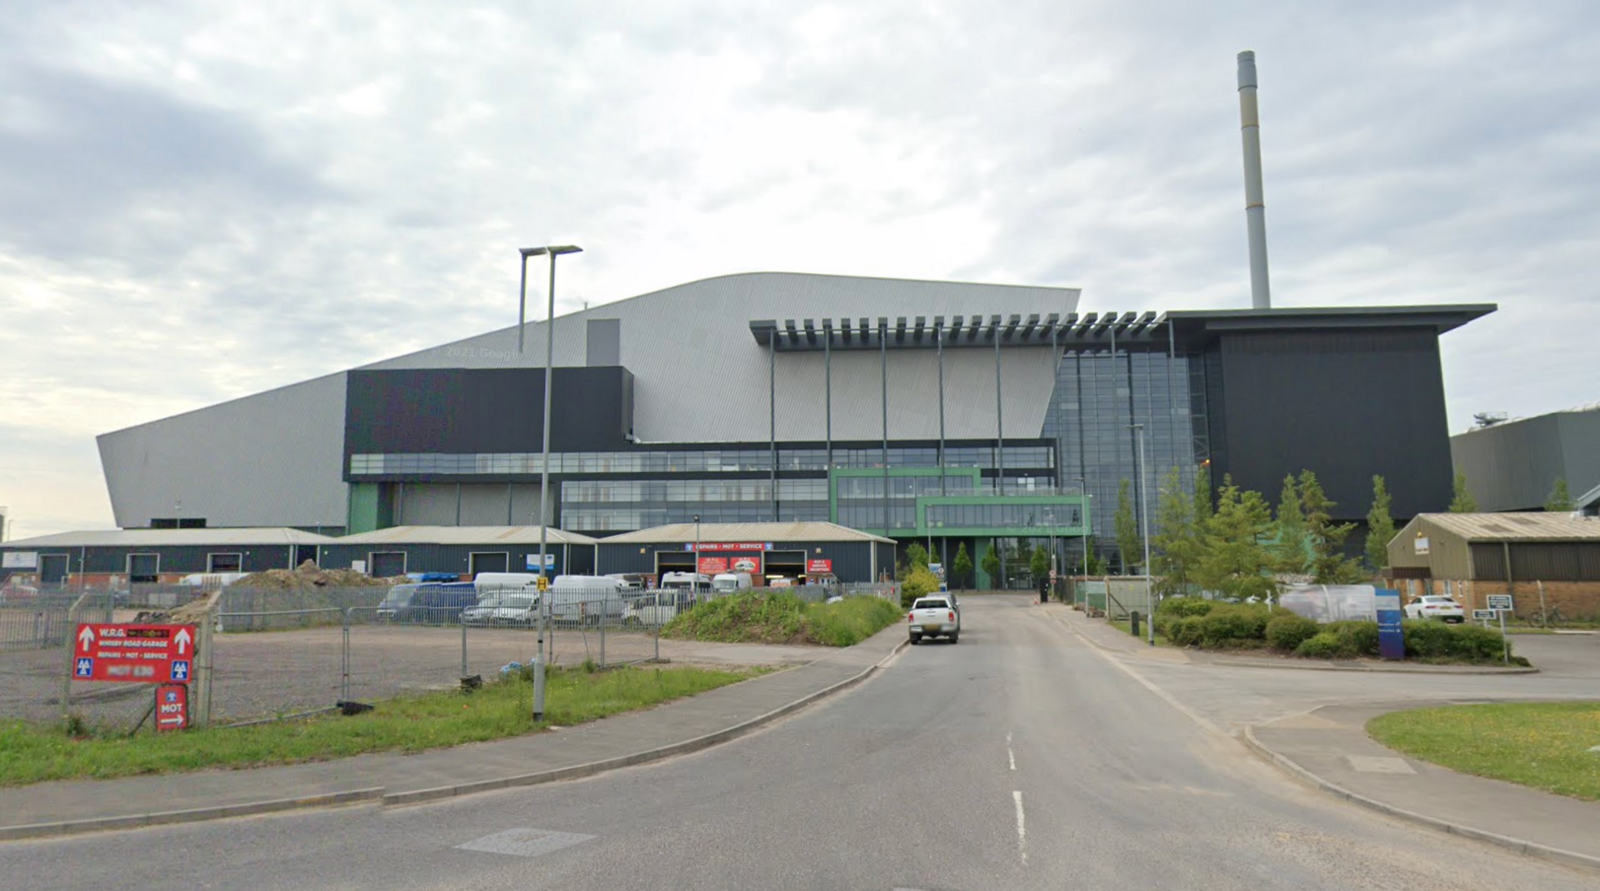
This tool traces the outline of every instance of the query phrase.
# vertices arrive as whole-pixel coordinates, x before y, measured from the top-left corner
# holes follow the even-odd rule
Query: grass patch
[[[1600,800],[1600,753],[1589,753],[1589,748],[1600,744],[1600,701],[1471,705],[1413,710],[1382,715],[1366,724],[1372,738],[1398,751],[1460,772],[1503,780],[1580,799]]]
[[[741,593],[700,604],[675,618],[663,628],[662,637],[719,642],[750,642],[784,644],[818,644],[830,646],[852,646],[900,620],[902,613],[897,605],[882,598],[871,596],[850,597],[836,603],[806,603],[789,591]]]
[[[398,751],[407,753],[520,735],[549,724],[568,726],[697,694],[760,674],[760,670],[714,670],[690,667],[632,667],[600,672],[554,669],[547,674],[545,723],[537,726],[531,722],[532,683],[524,676],[492,681],[471,695],[449,690],[412,695],[376,703],[373,711],[349,717],[334,714],[299,720],[232,728],[218,727],[160,735],[90,734],[84,738],[69,737],[60,728],[13,721],[0,723],[0,785],[14,786],[59,779],[107,778],[219,768],[242,768],[326,760],[373,752]]]
[[[1134,636],[1131,627],[1130,620],[1125,619],[1116,621],[1108,621],[1109,626],[1117,629],[1130,636]],[[1148,641],[1149,631],[1147,624],[1141,619],[1140,633],[1136,638],[1142,641]],[[1160,647],[1173,647],[1172,642],[1159,634],[1155,638],[1155,646]]]

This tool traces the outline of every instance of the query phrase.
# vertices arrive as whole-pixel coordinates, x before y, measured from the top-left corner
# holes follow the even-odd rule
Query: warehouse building
[[[700,572],[707,575],[748,572],[757,584],[781,579],[796,583],[836,580],[847,583],[871,582],[893,572],[896,562],[896,540],[826,522],[698,523],[674,524],[615,535],[598,542],[598,561],[603,573],[642,573],[659,577],[666,572]]]
[[[562,530],[597,538],[678,523],[829,522],[900,541],[921,540],[948,564],[963,545],[979,568],[990,549],[1000,550],[1007,584],[1027,585],[1026,549],[1052,542],[1065,569],[1091,545],[1116,563],[1111,518],[1123,480],[1131,481],[1136,513],[1151,512],[1172,468],[1185,488],[1203,476],[1275,494],[1285,474],[1316,470],[1343,520],[1365,516],[1373,473],[1387,476],[1397,517],[1443,508],[1450,498],[1450,461],[1438,337],[1494,308],[1467,306],[1081,313],[1078,289],[764,273],[709,278],[556,318],[549,492],[541,492],[545,324],[505,329],[104,435],[98,443],[117,524],[128,528],[177,524],[170,505],[181,500],[185,524],[289,526],[364,534],[396,526],[512,526],[536,523],[543,505]],[[980,567],[978,585],[997,584]]]
[[[1600,494],[1600,403],[1589,406],[1522,419],[1495,422],[1486,415],[1489,424],[1452,437],[1450,447],[1455,468],[1466,475],[1468,488],[1481,511],[1541,511],[1553,495],[1558,479],[1565,482],[1576,506],[1591,504]]]
[[[274,569],[292,569],[308,560],[318,562],[320,548],[336,540],[330,537],[292,528],[246,528],[136,529],[68,532],[0,543],[0,583],[18,577],[49,587],[82,583],[90,587],[118,587],[130,582],[138,584],[171,583],[191,574],[253,573]]]
[[[540,572],[540,526],[487,527],[397,526],[336,538],[321,549],[320,565],[326,568],[359,568],[376,577],[393,577],[410,573],[449,573],[470,579],[483,572]],[[548,546],[544,567],[551,574],[594,574],[596,539],[553,528],[546,531]]]
[[[1432,513],[1415,516],[1387,545],[1391,574],[1408,594],[1433,593],[1453,595],[1467,610],[1487,608],[1488,594],[1512,594],[1515,614],[1523,619],[1556,611],[1569,619],[1600,619],[1600,520],[1540,512],[1536,513]]]

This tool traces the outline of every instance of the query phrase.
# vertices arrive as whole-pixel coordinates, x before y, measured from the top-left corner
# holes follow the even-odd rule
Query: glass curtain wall
[[[1128,480],[1135,511],[1148,510],[1152,537],[1158,533],[1156,510],[1170,469],[1177,466],[1184,491],[1191,494],[1200,468],[1207,459],[1204,372],[1199,356],[1180,354],[1173,356],[1151,344],[1134,344],[1130,349],[1119,345],[1114,355],[1109,348],[1067,349],[1059,360],[1055,391],[1044,424],[1044,436],[1058,440],[1060,452],[1059,477],[1063,490],[1079,487],[1090,496],[1096,549],[1110,569],[1121,566],[1113,523],[1121,481]],[[1141,492],[1135,438],[1140,433],[1129,426],[1143,423],[1147,491]],[[1129,564],[1143,558],[1135,554]]]

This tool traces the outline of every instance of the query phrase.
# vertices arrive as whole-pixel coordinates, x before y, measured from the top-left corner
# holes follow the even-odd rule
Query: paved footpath
[[[1556,673],[1545,675],[1467,667],[1356,664],[1319,671],[1273,659],[1218,656],[1153,647],[1084,614],[1053,604],[1045,609],[1150,687],[1204,723],[1240,739],[1259,755],[1308,783],[1357,804],[1452,833],[1477,838],[1522,852],[1589,868],[1600,868],[1600,804],[1539,791],[1515,784],[1467,775],[1402,755],[1374,741],[1364,730],[1368,719],[1393,711],[1473,701],[1512,701],[1554,698],[1593,698],[1593,679],[1600,666],[1589,640],[1572,641],[1550,654]]]
[[[896,624],[856,646],[829,652],[809,664],[767,675],[647,710],[611,717],[572,728],[415,754],[375,754],[324,762],[243,770],[221,770],[108,780],[63,781],[0,789],[0,839],[25,838],[219,818],[335,804],[363,802],[402,805],[484,790],[573,778],[693,751],[742,735],[867,677],[906,642],[904,627]]]

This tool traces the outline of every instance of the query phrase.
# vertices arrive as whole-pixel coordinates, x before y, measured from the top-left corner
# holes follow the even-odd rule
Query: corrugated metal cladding
[[[1550,542],[1546,543],[1480,543],[1471,545],[1474,579],[1505,581],[1505,549],[1509,547],[1514,581],[1600,581],[1600,543]]]
[[[1575,496],[1600,483],[1600,409],[1560,412],[1502,423],[1451,437],[1451,450],[1455,468],[1467,474],[1469,488],[1483,511],[1516,511],[1540,509],[1547,501],[1557,478],[1565,479]]]
[[[671,442],[760,441],[767,438],[768,354],[748,330],[750,320],[793,318],[913,319],[917,316],[1066,314],[1077,308],[1079,289],[904,280],[784,273],[752,273],[701,280],[556,318],[554,364],[563,367],[586,365],[589,320],[616,319],[620,329],[620,365],[634,372],[635,432],[642,440]],[[373,369],[543,366],[545,345],[544,321],[527,325],[524,353],[518,354],[515,327],[366,366]],[[947,406],[966,406],[947,415],[948,438],[985,438],[995,434],[993,349],[963,348],[945,350]],[[871,440],[881,434],[880,363],[876,354],[852,352],[833,356],[834,438]],[[889,374],[891,425],[899,425],[895,438],[937,437],[935,354],[930,350],[891,350]],[[819,441],[823,434],[823,357],[817,353],[778,355],[778,439]],[[1049,348],[1002,350],[1007,435],[1038,437],[1054,381]]]
[[[1392,512],[1400,517],[1446,508],[1451,496],[1451,468],[1437,335],[1433,328],[1325,331],[1265,332],[1224,332],[1219,338],[1221,385],[1226,394],[1220,409],[1212,405],[1212,471],[1215,479],[1230,473],[1237,485],[1275,497],[1285,476],[1312,469],[1333,501],[1337,518],[1363,520],[1372,500],[1372,474],[1383,474],[1392,497]]]
[[[871,549],[874,543],[862,541],[849,542],[833,541],[790,542],[774,541],[772,552],[804,553],[806,559],[831,559],[834,573],[843,582],[868,582],[874,580]],[[685,572],[693,563],[692,551],[686,551],[681,543],[614,543],[601,539],[598,549],[596,572],[601,574],[622,573],[653,573],[657,571],[657,553],[683,564]],[[879,569],[887,565],[892,571],[894,544],[877,544],[880,555]],[[881,562],[887,553],[888,564]]]
[[[452,545],[372,542],[364,544],[327,546],[323,548],[323,566],[327,568],[348,568],[356,561],[365,561],[371,569],[371,553],[406,553],[405,572],[445,572],[465,575],[474,571],[500,571],[527,572],[527,555],[539,553],[538,545]],[[551,551],[556,557],[555,573],[589,574],[595,570],[594,546],[582,545],[565,546],[552,542]],[[570,567],[565,563],[570,546]],[[475,565],[474,554],[480,555]]]
[[[239,555],[243,572],[257,572],[272,569],[289,569],[306,559],[316,560],[317,545],[181,546],[123,546],[42,547],[37,549],[42,561],[46,557],[65,556],[70,572],[76,573],[81,571],[93,574],[124,574],[128,572],[128,557],[132,554],[157,554],[155,571],[161,574],[177,573],[184,574],[212,572],[207,555]]]

